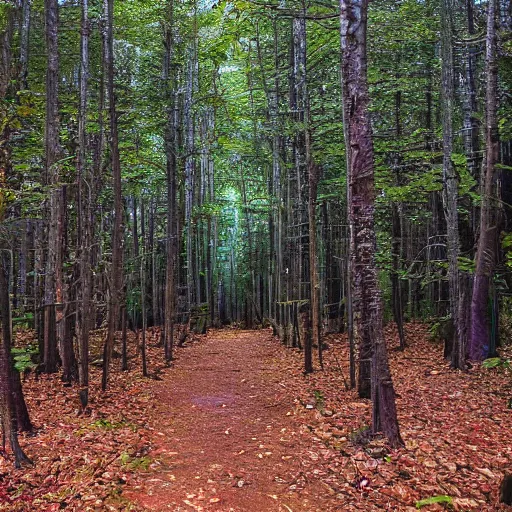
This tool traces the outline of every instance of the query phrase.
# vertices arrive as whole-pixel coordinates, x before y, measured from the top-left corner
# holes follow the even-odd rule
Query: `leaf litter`
[[[426,510],[497,511],[510,509],[498,503],[498,488],[504,473],[512,469],[512,411],[506,407],[512,393],[511,379],[505,372],[476,366],[466,373],[450,370],[442,355],[442,346],[430,340],[424,324],[407,324],[408,349],[390,352],[401,430],[406,446],[398,450],[390,449],[384,439],[370,435],[371,404],[343,386],[349,375],[346,335],[327,335],[328,350],[324,351],[324,369],[305,376],[302,372],[302,354],[279,343],[266,328],[258,331],[215,330],[180,349],[170,369],[163,366],[161,348],[149,347],[149,366],[162,380],[142,378],[135,341],[131,340],[131,372],[113,370],[108,393],[99,393],[100,369],[92,368],[89,411],[80,413],[77,388],[63,386],[57,375],[28,379],[23,386],[36,432],[20,436],[23,447],[36,464],[32,467],[14,471],[11,460],[0,458],[0,511],[77,511],[204,510],[250,512],[287,510],[309,512],[403,510]],[[389,326],[385,332],[389,348],[398,346],[396,331]],[[150,343],[159,339],[158,329],[149,332]]]

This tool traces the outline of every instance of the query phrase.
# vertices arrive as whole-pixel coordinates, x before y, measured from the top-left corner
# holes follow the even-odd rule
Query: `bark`
[[[311,319],[311,337],[313,346],[317,345],[320,366],[323,367],[322,352],[322,341],[320,338],[320,306],[319,302],[320,298],[320,283],[318,273],[317,250],[316,217],[316,211],[317,189],[319,177],[319,168],[315,163],[309,163],[309,200],[308,204],[309,218],[309,247],[310,269],[310,297]]]
[[[481,360],[488,356],[491,335],[488,312],[489,290],[496,263],[498,236],[498,228],[496,224],[495,184],[496,168],[499,158],[499,137],[497,117],[498,75],[496,22],[497,8],[497,0],[489,0],[487,18],[486,55],[486,100],[485,133],[486,147],[484,160],[481,192],[482,196],[480,216],[480,233],[476,256],[476,265],[471,306],[471,329],[469,347],[468,351],[470,359]]]
[[[310,314],[308,334],[304,339],[304,364],[306,373],[313,372],[312,347],[314,341],[318,343],[318,330],[319,326],[318,311],[313,313],[313,307],[318,308],[318,295],[313,299],[313,289],[310,279],[315,270],[311,270],[311,248],[305,249],[304,244],[312,242],[308,239],[311,228],[309,216],[312,205],[309,196],[309,185],[316,187],[315,183],[316,179],[312,168],[310,141],[310,135],[308,131],[308,110],[306,56],[306,23],[304,8],[301,16],[294,18],[292,22],[292,56],[290,103],[293,121],[298,125],[293,141],[293,151],[296,179],[296,195],[293,216],[290,220],[294,224],[296,253],[292,255],[295,293],[295,299],[304,299],[303,282],[307,286],[306,290],[310,299]],[[316,247],[313,248],[316,260]]]
[[[477,88],[475,75],[477,70],[477,56],[478,50],[470,45],[466,50],[465,61],[465,94],[463,107],[464,113],[464,146],[466,155],[468,159],[468,166],[472,176],[478,179],[478,170],[481,159],[479,155],[480,145],[479,137],[480,125],[478,114]],[[474,36],[476,32],[474,17],[474,0],[465,0],[466,5],[467,25],[468,33],[470,37]]]
[[[5,19],[4,24],[0,28],[0,99],[4,99],[8,89],[11,75],[12,57],[12,41],[14,33],[16,13],[16,10],[12,7],[4,7]]]
[[[465,359],[457,356],[464,353],[464,339],[460,336],[459,307],[460,298],[459,293],[460,278],[458,266],[459,249],[458,178],[452,158],[453,144],[453,116],[455,96],[454,85],[453,39],[453,22],[452,17],[454,6],[452,0],[442,0],[441,7],[441,48],[442,70],[441,98],[442,112],[443,142],[443,205],[447,228],[447,243],[448,273],[450,312],[454,328],[451,363],[454,368],[465,369]]]
[[[192,212],[194,205],[195,180],[194,135],[194,128],[193,101],[196,61],[195,42],[188,45],[187,52],[187,68],[185,88],[184,109],[183,116],[184,114],[185,145],[185,220],[186,244],[186,283],[188,316],[194,303],[201,299],[196,296],[194,283],[197,277],[194,272],[194,257],[193,226]]]
[[[58,324],[60,344],[59,348],[62,364],[62,381],[69,383],[77,378],[78,374],[77,363],[73,347],[73,340],[69,320],[72,315],[70,310],[71,306],[69,294],[70,292],[68,283],[66,282],[63,263],[67,253],[67,186],[63,185],[60,189],[60,193],[59,204],[60,208],[59,217],[60,220],[59,225],[58,237],[60,241],[60,253],[58,258],[57,271],[57,290],[60,290],[61,303],[58,307]]]
[[[18,260],[18,266],[19,264],[18,273],[17,286],[18,308],[21,312],[24,312],[27,305],[27,270],[28,248],[29,224],[30,221],[26,220],[23,224],[24,224],[21,236],[20,246]]]
[[[144,203],[141,199],[140,207],[141,213],[141,231],[143,243],[142,255],[141,255],[139,264],[140,278],[141,302],[142,328],[141,358],[142,360],[142,373],[144,377],[148,377],[146,350],[147,312],[146,307],[146,251],[147,247],[145,230],[144,209]]]
[[[104,13],[106,17],[105,36],[105,66],[107,78],[107,90],[110,124],[110,155],[113,181],[114,209],[114,220],[112,234],[112,256],[110,290],[110,299],[108,315],[108,324],[107,335],[104,346],[103,357],[102,390],[107,390],[109,370],[112,355],[115,333],[119,324],[120,312],[123,296],[123,251],[122,246],[123,212],[121,171],[115,87],[114,70],[114,53],[113,20],[114,0],[103,0]]]
[[[122,340],[121,371],[128,371],[128,364],[127,341],[127,314],[126,307],[123,307],[121,312],[122,334]]]
[[[383,333],[383,306],[378,281],[375,261],[376,241],[374,220],[375,198],[374,175],[374,155],[370,119],[368,111],[369,102],[366,57],[366,35],[368,0],[341,0],[342,90],[345,128],[348,136],[346,142],[349,166],[347,170],[350,192],[349,214],[353,230],[353,273],[354,309],[357,315],[358,336],[361,338],[360,347],[367,351],[360,355],[371,360],[371,394],[373,405],[373,431],[382,430],[392,446],[399,446],[403,444],[399,431],[395,401],[395,394],[388,363],[386,346]]]
[[[392,270],[391,274],[392,294],[392,306],[394,319],[397,327],[399,338],[399,346],[401,350],[405,350],[406,344],[404,326],[403,304],[402,291],[399,273],[400,269],[401,243],[401,223],[401,204],[397,202],[393,202],[392,207],[392,240],[391,244],[392,254]],[[395,94],[395,134],[398,141],[402,135],[401,122],[401,91],[397,90]],[[399,155],[395,155],[393,163],[395,179],[395,186],[400,186],[400,173],[399,169],[400,159]],[[399,79],[400,75],[398,72],[395,78]],[[398,66],[400,62],[398,59]]]
[[[45,273],[44,296],[44,351],[43,370],[47,373],[57,372],[57,352],[58,340],[62,338],[63,315],[62,278],[62,222],[61,194],[59,188],[59,162],[61,155],[59,136],[60,121],[58,107],[59,65],[58,42],[58,0],[45,0],[46,43],[47,47],[46,102],[45,147],[45,163],[46,183],[49,187],[49,203],[48,247]]]
[[[160,318],[159,300],[158,302],[159,295],[158,266],[158,260],[157,256],[158,248],[158,242],[155,243],[155,220],[158,202],[157,198],[153,198],[151,202],[149,222],[149,249],[151,256],[151,288],[152,292],[151,297],[152,322],[154,326],[161,325]]]
[[[165,47],[163,75],[167,115],[164,139],[166,162],[167,203],[166,232],[166,266],[164,328],[164,344],[165,358],[167,362],[172,361],[173,353],[175,310],[176,280],[177,236],[176,175],[177,170],[176,153],[176,124],[177,110],[175,95],[175,86],[172,71],[174,48],[174,1],[170,0],[168,4],[168,17],[164,43]]]
[[[22,0],[21,28],[20,33],[20,54],[19,61],[20,71],[19,76],[20,84],[19,86],[22,91],[28,88],[28,74],[29,52],[29,41],[31,17],[31,0]]]
[[[0,420],[3,432],[4,440],[7,439],[15,459],[15,465],[18,469],[22,464],[31,463],[19,444],[17,433],[18,428],[15,390],[12,384],[17,377],[19,383],[19,373],[14,369],[11,354],[12,339],[11,330],[11,319],[8,276],[9,272],[8,257],[6,257],[6,250],[2,248],[0,252],[0,313],[1,333],[2,339],[0,345]]]
[[[78,362],[79,384],[83,391],[82,395],[86,398],[89,397],[87,391],[89,383],[89,334],[91,325],[90,318],[92,287],[91,252],[91,199],[89,190],[90,174],[87,167],[86,153],[87,143],[87,102],[89,71],[89,36],[90,32],[88,14],[88,0],[81,0],[81,52],[79,86],[78,143],[79,145],[77,163],[78,199],[77,236],[78,247],[79,285],[77,289],[77,297],[76,332],[78,344]],[[85,400],[84,408],[87,404],[87,400]]]

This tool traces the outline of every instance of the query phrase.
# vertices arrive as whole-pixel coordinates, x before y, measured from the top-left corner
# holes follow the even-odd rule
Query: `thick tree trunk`
[[[353,271],[354,309],[357,316],[357,326],[363,358],[368,358],[371,363],[371,394],[373,405],[373,431],[382,430],[392,446],[403,445],[400,435],[396,410],[394,389],[388,364],[387,353],[383,332],[383,308],[375,261],[376,241],[374,220],[375,198],[374,175],[374,155],[370,119],[368,111],[369,101],[367,77],[366,50],[366,35],[368,0],[341,0],[342,95],[343,99],[344,119],[348,136],[346,142],[349,165],[347,172],[350,190],[350,202],[349,207],[350,221],[353,226]]]
[[[475,360],[481,360],[488,356],[491,335],[489,321],[488,308],[490,284],[495,269],[499,229],[496,224],[495,183],[495,171],[499,158],[499,136],[497,118],[498,73],[497,56],[497,39],[496,28],[497,0],[489,0],[488,7],[486,47],[486,106],[485,129],[486,148],[484,160],[481,192],[482,196],[480,219],[480,236],[478,242],[471,308],[471,328],[469,348],[469,358]]]

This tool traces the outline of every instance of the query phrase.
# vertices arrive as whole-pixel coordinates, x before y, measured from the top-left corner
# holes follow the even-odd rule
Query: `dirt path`
[[[150,511],[177,511],[208,510],[241,512],[300,511],[309,512],[335,510],[324,502],[326,490],[318,480],[306,482],[297,453],[303,452],[308,436],[302,435],[292,412],[294,405],[292,395],[275,367],[276,347],[268,331],[219,331],[207,336],[204,340],[182,351],[174,367],[155,388],[154,412],[150,414],[150,430],[151,458],[156,461],[142,480],[140,489],[125,493],[129,498]]]

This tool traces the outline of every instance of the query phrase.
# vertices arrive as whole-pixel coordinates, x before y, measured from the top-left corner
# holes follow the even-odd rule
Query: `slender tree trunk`
[[[60,197],[59,204],[60,208],[59,217],[61,221],[59,224],[59,238],[61,241],[60,257],[58,259],[58,276],[57,283],[61,284],[56,288],[61,290],[61,302],[58,328],[60,333],[60,352],[62,363],[62,381],[68,383],[78,379],[78,373],[77,363],[73,346],[73,340],[69,318],[73,315],[70,310],[71,307],[69,283],[67,282],[64,271],[64,260],[67,254],[67,186],[63,185],[60,189]]]
[[[401,285],[399,273],[400,269],[401,243],[401,205],[397,202],[393,202],[392,207],[392,270],[391,274],[393,314],[399,337],[399,346],[402,351],[406,346],[403,315],[403,305]],[[395,91],[395,134],[398,142],[402,134],[401,125],[401,90]],[[399,155],[395,155],[393,164],[395,177],[395,186],[400,186],[400,173],[399,168],[400,160]],[[400,76],[398,72],[395,78],[399,79]]]
[[[140,279],[141,301],[142,331],[141,355],[142,363],[142,373],[144,377],[148,376],[146,351],[147,317],[146,294],[146,265],[147,243],[145,227],[144,203],[141,199],[140,205],[141,215],[141,232],[143,243],[142,253],[139,261],[140,269]]]
[[[311,331],[312,344],[317,346],[320,367],[323,367],[322,341],[320,335],[320,306],[319,302],[320,296],[320,282],[318,274],[317,237],[316,228],[316,209],[317,191],[319,176],[319,167],[314,163],[309,161],[309,199],[308,203],[309,221],[309,254],[310,264],[309,268],[310,274],[310,283]]]
[[[79,88],[78,145],[77,171],[78,189],[77,246],[79,247],[78,261],[79,267],[79,284],[77,291],[76,333],[78,342],[78,362],[79,384],[81,388],[82,404],[85,409],[88,401],[89,369],[89,336],[90,326],[92,274],[91,269],[91,238],[90,234],[91,224],[91,200],[89,187],[90,173],[86,172],[87,166],[87,135],[86,131],[87,119],[87,102],[89,71],[89,35],[88,0],[81,0],[81,56],[80,65]]]
[[[480,123],[478,117],[478,108],[476,79],[475,75],[477,71],[477,49],[469,45],[465,59],[465,94],[463,107],[464,113],[464,144],[465,150],[468,160],[468,166],[472,176],[478,179],[478,171],[481,160],[479,155],[480,143],[479,139]],[[468,35],[474,38],[476,31],[474,16],[474,0],[465,0],[466,8]]]
[[[443,204],[447,227],[448,280],[449,286],[450,309],[453,325],[452,366],[459,369],[465,369],[465,358],[460,359],[457,354],[464,354],[464,340],[460,337],[459,318],[459,286],[460,282],[458,266],[459,249],[458,204],[458,178],[452,158],[453,144],[453,114],[455,97],[454,88],[453,39],[453,23],[452,18],[454,6],[452,0],[442,0],[441,7],[441,43],[442,77],[441,99],[443,122]]]
[[[121,371],[128,371],[128,364],[127,341],[127,313],[126,306],[123,306],[121,312],[121,318],[122,340],[122,350]]]
[[[151,299],[152,321],[153,326],[161,325],[160,318],[159,300],[158,261],[157,255],[158,253],[158,243],[155,239],[155,221],[157,210],[158,198],[154,197],[151,201],[150,205],[149,220],[149,248],[151,256]]]
[[[195,41],[188,44],[187,53],[187,69],[185,85],[184,110],[183,114],[184,118],[185,142],[184,146],[185,154],[185,223],[186,245],[186,281],[188,317],[189,318],[194,303],[200,299],[194,291],[197,277],[194,272],[194,246],[192,210],[194,206],[195,186],[195,173],[196,175],[194,150],[195,150],[194,138],[195,134],[194,125],[193,100],[195,79],[196,59],[196,54]]]
[[[395,401],[395,394],[388,363],[386,347],[383,334],[383,308],[375,261],[376,241],[374,220],[375,198],[374,175],[374,155],[370,119],[368,111],[369,103],[366,56],[366,35],[368,0],[341,0],[342,87],[344,118],[348,135],[346,146],[349,153],[349,166],[347,174],[350,190],[350,221],[353,225],[354,240],[353,269],[354,308],[358,316],[358,334],[362,340],[360,344],[366,351],[361,357],[369,357],[371,361],[371,394],[373,405],[373,431],[382,430],[392,446],[399,446],[403,444],[399,431]]]
[[[2,339],[0,345],[0,422],[2,427],[4,442],[7,438],[15,459],[15,465],[18,469],[23,463],[31,463],[20,446],[18,440],[17,432],[18,428],[17,418],[17,414],[13,384],[15,376],[13,375],[16,371],[13,366],[11,351],[12,342],[10,302],[9,293],[9,269],[7,252],[3,247],[0,251],[0,313],[1,333]],[[17,376],[19,382],[19,373]],[[0,220],[4,220],[1,216]]]
[[[19,78],[20,76],[20,89],[25,91],[28,87],[28,74],[29,52],[29,39],[30,33],[31,11],[31,0],[22,0],[22,14],[21,19],[20,42],[20,55],[19,59],[20,71]]]
[[[62,224],[60,200],[61,196],[59,188],[59,161],[61,153],[59,138],[59,128],[60,124],[58,106],[59,65],[58,44],[58,0],[45,0],[46,43],[47,47],[46,100],[45,151],[45,161],[46,183],[49,188],[49,208],[48,247],[46,264],[44,300],[44,355],[43,368],[46,373],[53,373],[57,371],[57,351],[58,341],[62,332],[60,328],[63,322],[62,305],[62,235],[61,228]]]
[[[487,15],[486,59],[486,103],[485,132],[486,146],[482,177],[482,195],[480,219],[480,234],[478,242],[471,308],[471,328],[469,348],[469,358],[475,360],[481,360],[487,357],[490,345],[490,330],[488,308],[490,285],[496,263],[498,236],[498,227],[496,223],[495,185],[496,165],[499,159],[499,137],[497,117],[498,76],[496,20],[498,0],[489,0]]]
[[[173,32],[174,28],[174,0],[168,0],[168,16],[165,34],[165,48],[163,73],[167,115],[164,140],[166,160],[167,207],[166,230],[166,270],[165,293],[164,332],[164,349],[166,362],[171,362],[173,355],[175,311],[176,280],[177,234],[176,173],[177,169],[176,158],[176,112],[175,83],[173,78],[174,46]]]
[[[113,181],[114,205],[114,220],[112,236],[112,258],[110,288],[110,301],[108,315],[108,324],[107,337],[104,344],[103,359],[102,390],[106,390],[108,382],[109,369],[112,355],[115,333],[119,324],[120,308],[122,303],[123,287],[123,256],[122,241],[123,211],[120,157],[114,75],[114,53],[113,20],[114,0],[103,0],[104,13],[106,17],[105,38],[105,65],[107,77],[107,89],[110,123],[110,153]]]

